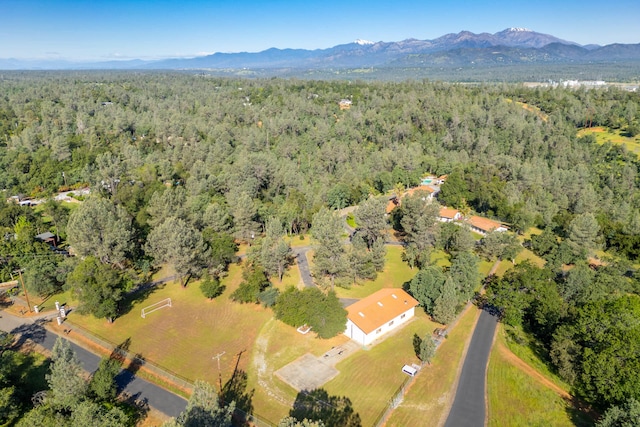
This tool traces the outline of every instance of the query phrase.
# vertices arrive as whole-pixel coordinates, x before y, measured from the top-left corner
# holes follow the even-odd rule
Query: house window
[[[381,333],[382,329],[380,328],[376,330],[376,334],[377,334]]]
[[[400,318],[402,319],[405,318],[406,314],[405,312],[404,314],[402,314]]]
[[[394,323],[394,321],[391,321],[388,325],[388,326],[392,326]]]

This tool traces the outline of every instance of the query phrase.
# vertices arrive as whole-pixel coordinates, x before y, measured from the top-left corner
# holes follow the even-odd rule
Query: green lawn
[[[619,145],[624,145],[627,149],[627,150],[636,154],[640,154],[640,136],[630,137],[623,135],[623,131],[619,130],[608,129],[603,127],[593,127],[591,128],[582,129],[577,133],[578,137],[584,136],[590,134],[595,136],[598,143],[603,144],[606,142]]]
[[[432,331],[438,324],[431,322],[421,309],[416,309],[416,318],[406,325],[399,331],[378,344],[366,350],[360,350],[336,366],[340,373],[337,377],[327,383],[324,387],[330,395],[345,396],[351,400],[355,412],[359,413],[363,426],[371,426],[384,409],[387,403],[394,393],[406,378],[406,374],[402,373],[401,369],[404,364],[420,363],[413,350],[413,334],[424,336]]]
[[[545,265],[546,261],[540,257],[536,255],[530,250],[525,248],[519,253],[515,259],[515,263],[518,264],[526,260],[530,260],[532,264],[537,266],[541,268]]]
[[[545,352],[541,344],[536,341],[534,337],[524,332],[520,329],[516,329],[508,326],[503,326],[503,343],[515,354],[526,363],[534,368],[559,387],[567,391],[571,390],[569,385],[550,369],[548,363],[542,360],[542,356]]]
[[[400,288],[404,282],[411,280],[418,270],[409,268],[407,264],[402,259],[403,248],[400,246],[387,246],[387,252],[384,271],[378,274],[377,278],[372,281],[365,281],[361,284],[352,285],[349,289],[341,288],[336,288],[337,295],[341,298],[363,298],[383,288]],[[309,255],[310,264],[312,259]]]
[[[499,331],[491,353],[487,376],[488,408],[488,426],[574,426],[593,425],[584,414],[577,411],[569,400],[563,398],[556,392],[544,385],[512,363],[500,352],[500,347],[506,345],[504,335]]]
[[[450,258],[448,254],[442,250],[433,250],[430,255],[430,260],[432,264],[445,268],[450,266],[451,264]]]
[[[286,236],[285,239],[292,246],[290,247],[295,247],[310,246],[311,244],[311,239],[309,234],[304,234],[302,235],[296,235]]]
[[[353,213],[351,213],[347,215],[346,220],[347,224],[351,227],[355,229],[357,226]]]

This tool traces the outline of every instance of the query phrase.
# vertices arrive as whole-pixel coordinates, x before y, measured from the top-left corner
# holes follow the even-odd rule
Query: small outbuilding
[[[413,317],[415,313],[415,308],[420,303],[402,289],[396,288],[385,288],[347,307],[347,321],[345,335],[363,345],[367,345],[380,338],[385,334],[401,326]]]
[[[44,232],[46,233],[42,233],[35,236],[35,239],[41,242],[47,243],[52,246],[55,247],[57,246],[57,242],[56,235],[50,232]]]

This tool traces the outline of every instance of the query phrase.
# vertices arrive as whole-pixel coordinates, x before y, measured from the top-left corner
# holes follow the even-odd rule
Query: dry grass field
[[[464,357],[464,350],[471,336],[480,311],[472,306],[462,316],[454,328],[438,349],[432,364],[424,367],[409,390],[400,406],[393,411],[386,424],[389,427],[397,427],[427,425],[436,426],[441,422],[443,417],[452,403],[455,391],[457,374]]]

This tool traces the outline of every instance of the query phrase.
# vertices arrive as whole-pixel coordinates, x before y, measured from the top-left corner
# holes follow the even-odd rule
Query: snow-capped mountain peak
[[[507,30],[510,32],[531,32],[532,30],[526,28],[520,27],[512,27]]]
[[[375,44],[375,42],[361,39],[358,39],[353,42],[359,45],[371,45]]]

